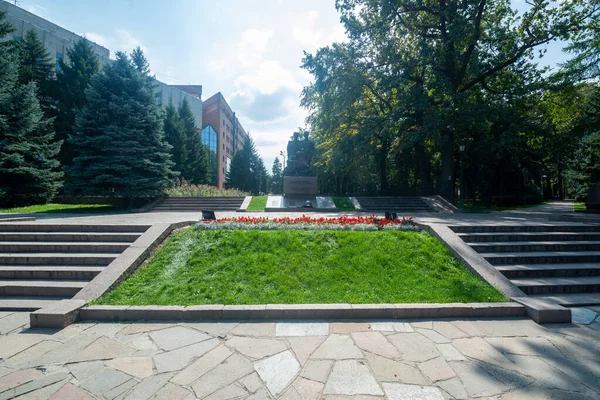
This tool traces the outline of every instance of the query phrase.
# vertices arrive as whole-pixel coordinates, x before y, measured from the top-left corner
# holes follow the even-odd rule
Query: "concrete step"
[[[233,211],[237,210],[240,206],[230,207],[222,207],[200,206],[158,206],[154,208],[153,207],[152,211],[173,212],[201,212],[202,210],[221,211]]]
[[[38,296],[9,296],[5,297],[0,297],[0,311],[34,311],[46,307],[64,299],[72,297],[70,296],[66,297]]]
[[[600,226],[596,225],[551,225],[546,225],[467,225],[449,226],[455,233],[502,233],[525,232],[600,232]]]
[[[531,264],[509,265],[499,265],[495,268],[509,279],[520,278],[551,277],[593,276],[600,276],[600,263],[572,263],[566,264],[556,263],[554,264]]]
[[[544,294],[534,295],[530,295],[531,297],[543,299],[549,301],[568,307],[590,306],[595,305],[600,305],[600,293],[584,293],[580,294],[564,294],[550,295]]]
[[[115,232],[82,232],[78,233],[62,232],[0,232],[0,241],[21,242],[83,242],[122,243],[131,243],[138,239],[140,235],[139,233]]]
[[[501,265],[526,264],[539,264],[560,263],[564,264],[571,263],[595,263],[600,262],[600,251],[576,251],[564,252],[556,251],[554,252],[511,252],[493,253],[480,253],[487,261],[496,266]]]
[[[131,245],[127,243],[101,243],[97,242],[79,243],[49,242],[0,242],[0,252],[5,253],[34,253],[38,252],[45,253],[51,253],[55,252],[62,253],[121,253]]]
[[[145,232],[150,226],[148,225],[87,225],[65,224],[55,225],[31,223],[15,224],[2,223],[0,226],[0,232],[68,232],[72,233],[81,232],[118,232],[141,233]]]
[[[470,245],[473,249],[481,253],[517,252],[536,252],[559,251],[600,251],[600,241],[549,241],[543,242],[529,241],[525,242],[496,242],[474,243]]]
[[[50,296],[71,297],[78,293],[89,281],[73,280],[0,280],[0,296]]]
[[[566,293],[585,293],[596,292],[600,293],[600,276],[596,277],[568,277],[546,278],[534,278],[512,279],[511,282],[520,288],[524,292],[528,294]]]
[[[0,253],[0,265],[50,265],[65,266],[80,265],[105,266],[111,263],[120,253],[58,253]]]
[[[0,279],[30,279],[34,280],[39,279],[76,280],[91,280],[97,275],[104,270],[105,267],[85,266],[0,266]]]
[[[493,242],[534,241],[600,241],[600,231],[598,232],[523,232],[501,233],[486,232],[474,233],[462,233],[458,235],[466,242],[471,243]]]

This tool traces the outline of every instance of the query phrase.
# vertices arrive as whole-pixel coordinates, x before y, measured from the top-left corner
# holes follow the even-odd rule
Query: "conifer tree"
[[[186,135],[186,139],[187,157],[184,168],[184,175],[185,179],[194,184],[208,183],[210,178],[209,173],[209,167],[208,154],[205,146],[202,144],[201,135],[197,130],[195,124],[195,120],[190,107],[188,101],[184,98],[178,110],[180,116],[183,122]]]
[[[282,181],[283,177],[282,172],[282,166],[280,161],[278,157],[276,157],[273,163],[272,170],[272,177],[271,181],[270,190],[275,194],[282,194]]]
[[[131,61],[137,70],[144,75],[149,75],[150,71],[149,63],[142,50],[140,46],[137,46],[130,55]]]
[[[67,168],[69,178],[68,191],[73,194],[82,195],[122,196],[129,199],[159,195],[174,176],[170,152],[171,147],[164,140],[162,112],[158,106],[151,81],[137,70],[125,53],[117,52],[115,61],[104,67],[103,73],[97,74],[92,78],[91,85],[86,91],[86,103],[77,118],[76,133],[72,141],[76,149],[76,155],[71,166]]]
[[[45,117],[36,96],[36,83],[32,81],[26,84],[20,84],[18,80],[18,61],[10,51],[10,46],[0,46],[0,204],[4,207],[20,206],[47,202],[55,195],[62,184],[62,174],[59,170],[59,164],[55,157],[62,143],[54,141],[54,133],[52,129],[52,120]],[[2,21],[4,15],[0,13],[0,33],[8,34],[10,27]]]
[[[56,91],[57,105],[55,122],[56,138],[64,141],[59,155],[59,159],[63,165],[70,165],[73,157],[73,149],[67,139],[73,135],[75,126],[75,114],[82,109],[85,104],[85,91],[90,85],[91,78],[99,71],[99,61],[88,39],[82,38],[71,48],[67,50],[68,62],[59,61],[60,70],[57,74],[57,87]]]
[[[172,147],[171,153],[174,164],[174,170],[179,173],[179,175],[183,177],[183,173],[187,160],[187,138],[184,124],[177,110],[170,104],[166,109],[164,124],[165,139]]]
[[[32,29],[25,33],[22,41],[18,44],[19,58],[19,83],[26,84],[32,81],[36,82],[38,96],[42,109],[47,117],[53,116],[54,101],[55,75],[56,65],[51,56],[46,50],[43,44],[39,39],[37,33]]]
[[[258,153],[255,144],[249,136],[245,141],[242,149],[237,151],[234,155],[229,172],[227,173],[225,186],[228,188],[234,188],[256,194],[266,191],[266,179],[267,173],[263,163]]]

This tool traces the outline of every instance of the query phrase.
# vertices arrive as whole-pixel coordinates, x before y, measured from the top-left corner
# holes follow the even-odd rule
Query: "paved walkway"
[[[600,394],[600,309],[575,309],[576,324],[540,326],[528,319],[340,322],[182,323],[78,323],[59,331],[27,329],[27,313],[0,313],[0,399],[169,399],[285,399],[290,400],[321,399],[459,399],[474,398],[497,399],[599,399]]]

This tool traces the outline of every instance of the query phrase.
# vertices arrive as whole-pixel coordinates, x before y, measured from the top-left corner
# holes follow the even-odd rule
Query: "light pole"
[[[542,175],[541,178],[542,178],[541,181],[542,197],[542,203],[544,200],[544,179],[547,178],[547,175]]]
[[[466,145],[462,144],[459,147],[460,152],[461,156],[460,161],[460,201],[459,206],[461,210],[464,208],[464,156],[465,146]]]

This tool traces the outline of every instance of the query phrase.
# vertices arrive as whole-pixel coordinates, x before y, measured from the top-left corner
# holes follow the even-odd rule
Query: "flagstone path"
[[[211,399],[281,399],[292,400],[325,399],[428,399],[599,399],[600,392],[600,307],[573,310],[576,324],[540,326],[528,319],[340,322],[318,321],[287,322],[111,323],[77,323],[59,331],[28,328],[28,313],[0,312],[0,399],[167,399],[172,400]]]

